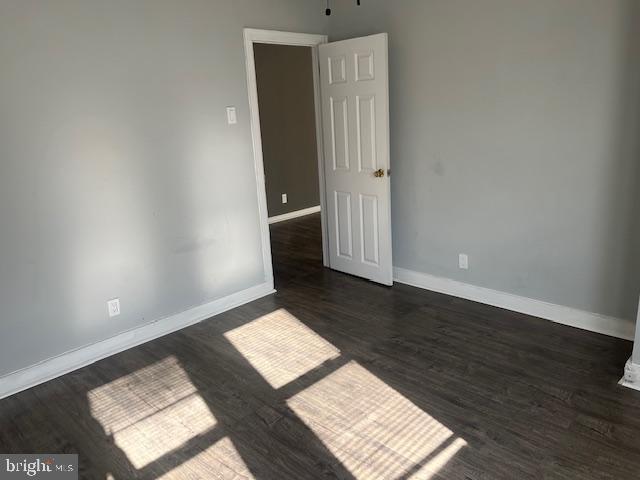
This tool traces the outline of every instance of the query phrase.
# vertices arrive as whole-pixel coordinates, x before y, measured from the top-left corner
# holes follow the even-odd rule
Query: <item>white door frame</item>
[[[273,284],[273,271],[266,194],[264,167],[255,64],[253,43],[274,44],[311,47],[312,53],[315,113],[316,121],[316,135],[322,234],[323,261],[324,267],[329,267],[328,244],[326,236],[325,182],[321,106],[319,82],[318,45],[329,42],[327,35],[297,33],[245,28],[243,31],[246,62],[247,81],[254,163],[257,187],[259,217],[261,228],[264,268],[266,281]]]

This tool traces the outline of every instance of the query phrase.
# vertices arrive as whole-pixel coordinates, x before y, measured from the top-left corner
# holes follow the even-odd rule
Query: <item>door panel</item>
[[[328,57],[329,79],[329,84],[346,83],[346,57],[343,55],[334,56]]]
[[[334,170],[340,169],[349,170],[349,146],[348,123],[348,105],[346,96],[338,99],[330,97],[331,119],[331,127],[332,151],[333,164]]]
[[[375,95],[356,96],[357,114],[358,163],[360,172],[368,171],[373,172],[377,170],[376,155],[376,140]]]
[[[351,194],[347,192],[335,192],[335,213],[337,252],[337,256],[348,259],[352,259],[353,251],[351,203]]]
[[[388,285],[392,285],[392,264],[390,208],[388,86],[387,34],[371,36],[319,45],[320,85],[322,103],[322,121],[324,133],[325,171],[330,267]]]
[[[379,266],[379,249],[378,240],[380,233],[378,227],[378,198],[374,196],[360,194],[360,211],[361,241],[362,261],[374,266]]]
[[[375,78],[374,57],[373,50],[365,53],[356,53],[355,57],[356,63],[356,75],[355,80],[357,81],[374,80]]]

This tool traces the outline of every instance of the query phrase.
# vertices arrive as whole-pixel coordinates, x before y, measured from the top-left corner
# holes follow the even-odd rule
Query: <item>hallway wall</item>
[[[268,44],[255,44],[254,49],[260,116],[268,211],[270,217],[320,205],[316,132],[312,53],[310,47]],[[283,193],[287,194],[288,202],[284,205],[281,199]]]

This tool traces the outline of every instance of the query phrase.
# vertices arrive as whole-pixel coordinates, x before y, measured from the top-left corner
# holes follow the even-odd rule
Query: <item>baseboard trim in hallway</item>
[[[449,295],[533,316],[574,327],[627,340],[633,340],[635,326],[633,322],[622,319],[576,309],[486,288],[402,268],[394,267],[394,280],[401,283],[432,291]]]
[[[317,206],[311,207],[271,217],[268,218],[268,223],[272,224],[305,216],[320,212],[322,207],[319,205]]]
[[[14,394],[68,373],[115,354],[179,330],[207,319],[275,292],[272,281],[261,284],[229,295],[171,316],[163,318],[138,328],[121,333],[108,339],[71,351],[9,374],[0,378],[0,399]]]

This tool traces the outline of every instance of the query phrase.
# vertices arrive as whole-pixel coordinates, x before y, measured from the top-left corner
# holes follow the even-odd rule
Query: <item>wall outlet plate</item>
[[[107,301],[107,304],[109,317],[119,316],[121,312],[120,307],[120,302],[118,298]]]
[[[461,254],[463,253],[459,254],[459,268],[467,270],[469,267],[468,255],[466,254]]]
[[[283,193],[282,196],[282,203],[285,204],[288,202],[288,198],[286,193]]]

